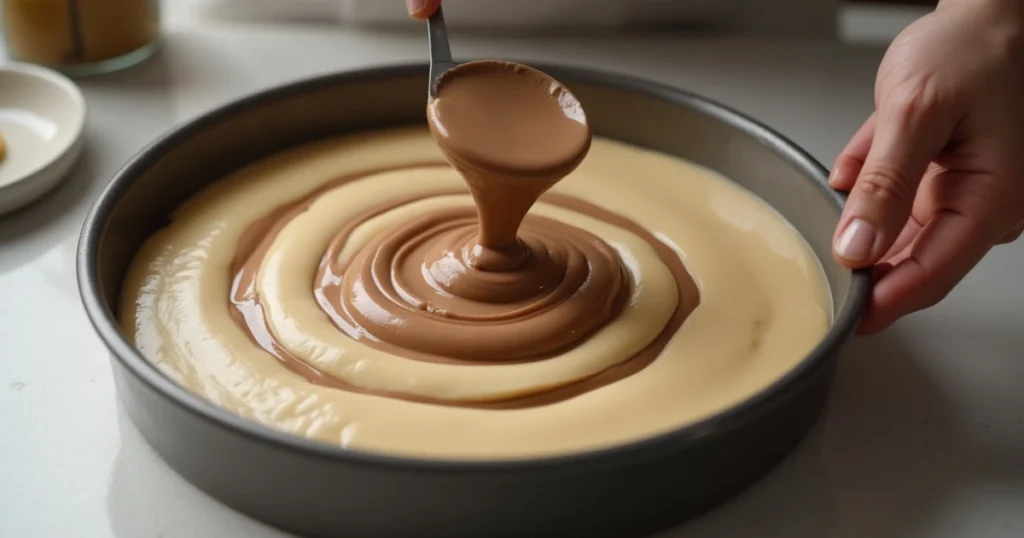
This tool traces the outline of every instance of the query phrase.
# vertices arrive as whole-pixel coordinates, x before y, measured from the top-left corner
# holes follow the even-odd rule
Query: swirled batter
[[[586,160],[534,206],[518,234],[539,269],[527,273],[548,291],[525,296],[520,291],[457,313],[451,297],[471,297],[491,284],[484,275],[448,285],[441,262],[451,255],[464,273],[473,267],[472,254],[440,247],[469,243],[474,201],[459,175],[448,166],[425,128],[403,128],[337,138],[274,155],[215,184],[179,209],[168,226],[150,238],[131,265],[122,294],[122,325],[142,354],[183,385],[237,414],[292,433],[360,450],[425,457],[514,458],[580,451],[637,440],[705,418],[765,388],[795,366],[828,330],[831,308],[820,267],[803,240],[764,203],[728,181],[675,158],[604,139],[595,139]],[[476,340],[474,324],[529,320],[588,287],[575,280],[559,291],[559,276],[574,256],[604,261],[577,274],[600,274],[604,291],[581,299],[586,306],[532,327],[548,344],[534,348],[532,339],[498,334]],[[358,307],[357,280],[373,303],[423,316],[440,332],[465,322],[464,339],[430,342],[432,329],[411,335],[373,321],[373,308]],[[561,320],[592,324],[578,336],[549,329]],[[567,233],[573,238],[561,243],[548,235]]]
[[[700,300],[696,286],[677,256],[637,224],[569,196],[548,196],[548,203],[575,211],[634,234],[620,241],[656,250],[663,267],[639,267],[629,249],[616,248],[587,230],[537,213],[523,220],[540,196],[580,164],[590,147],[591,133],[578,102],[561,84],[535,69],[516,64],[486,61],[464,64],[446,74],[427,112],[431,131],[448,161],[466,180],[474,205],[468,205],[464,196],[414,197],[368,209],[364,215],[341,226],[320,261],[313,292],[322,309],[345,336],[406,359],[460,365],[543,363],[513,368],[478,370],[467,386],[446,386],[450,369],[427,368],[419,377],[419,387],[404,387],[390,379],[369,386],[353,383],[344,369],[327,373],[294,355],[264,320],[280,299],[258,289],[263,261],[283,230],[294,218],[313,218],[324,206],[310,208],[328,189],[320,189],[302,202],[284,207],[247,230],[237,257],[232,299],[237,319],[262,347],[314,383],[351,391],[429,403],[490,408],[512,408],[548,405],[608,384],[648,366]],[[599,346],[607,337],[573,350],[622,313],[625,317],[644,321],[646,330],[622,324],[617,344]],[[366,245],[353,241],[353,233],[369,221],[388,221]],[[328,188],[364,178],[365,173],[333,181]],[[448,167],[445,163],[422,163],[413,167]]]

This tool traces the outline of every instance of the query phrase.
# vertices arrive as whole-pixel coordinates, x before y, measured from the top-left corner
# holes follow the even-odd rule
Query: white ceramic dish
[[[26,63],[11,62],[0,64],[0,134],[6,147],[5,154],[0,162],[0,215],[19,209],[48,193],[66,177],[81,154],[86,111],[85,101],[77,86],[66,77],[52,70]]]

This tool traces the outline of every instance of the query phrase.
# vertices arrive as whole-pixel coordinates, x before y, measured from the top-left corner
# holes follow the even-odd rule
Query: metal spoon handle
[[[437,10],[428,20],[428,32],[430,55],[430,67],[428,93],[431,100],[436,96],[437,81],[443,73],[456,65],[452,58],[443,12],[440,6]]]

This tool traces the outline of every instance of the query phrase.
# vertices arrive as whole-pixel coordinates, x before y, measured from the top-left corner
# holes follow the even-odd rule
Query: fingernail
[[[424,9],[427,0],[406,0],[407,7],[410,14],[415,14]]]
[[[868,223],[860,219],[855,218],[850,221],[835,243],[835,249],[837,254],[844,259],[856,262],[868,259],[875,243],[876,233],[873,227]]]

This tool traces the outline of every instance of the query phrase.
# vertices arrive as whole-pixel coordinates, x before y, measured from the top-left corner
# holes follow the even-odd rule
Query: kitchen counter
[[[85,153],[73,176],[48,198],[0,222],[0,451],[0,537],[169,538],[280,537],[284,535],[220,506],[177,476],[147,447],[117,405],[106,352],[79,304],[73,263],[81,221],[99,190],[127,159],[162,132],[230,99],[290,80],[343,69],[424,59],[424,35],[373,33],[312,26],[203,24],[170,21],[162,53],[151,61],[126,73],[80,81],[90,108]],[[1016,350],[1024,349],[1024,286],[1020,285],[1024,243],[997,248],[941,305],[907,319],[880,336],[855,340],[841,360],[828,408],[807,439],[769,476],[721,508],[663,536],[667,538],[738,536],[801,538],[842,537],[1020,537],[1024,533],[1024,360]],[[774,126],[828,165],[872,108],[873,74],[883,50],[828,43],[670,37],[521,39],[455,35],[455,54],[565,62],[642,76],[703,93]]]

